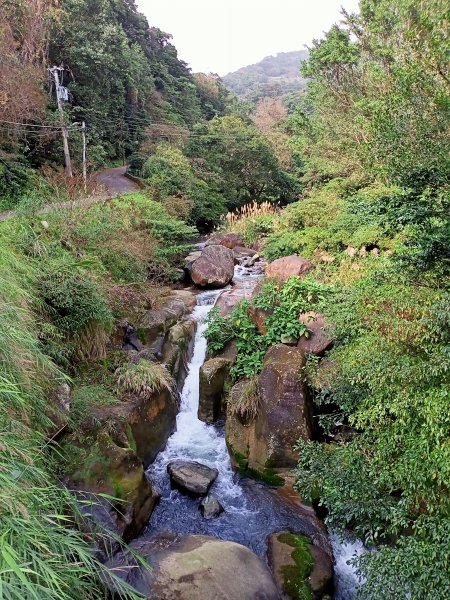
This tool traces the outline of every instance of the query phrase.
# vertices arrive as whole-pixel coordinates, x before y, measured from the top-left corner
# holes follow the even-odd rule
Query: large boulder
[[[190,314],[196,305],[196,296],[192,291],[186,290],[172,290],[170,294],[164,295],[160,298],[153,308],[140,315],[135,325],[140,340],[145,347],[152,350],[157,357],[161,355],[165,337],[171,327],[172,327],[184,317]]]
[[[265,271],[266,277],[275,279],[282,283],[292,276],[297,276],[301,278],[314,268],[313,264],[303,257],[295,255],[284,257],[275,260],[267,265]]]
[[[321,600],[327,594],[333,591],[333,573],[331,557],[321,548],[312,544],[310,538],[304,535],[285,531],[272,534],[268,539],[268,561],[281,596],[282,600],[296,600],[300,598],[313,598],[313,600]]]
[[[242,235],[238,233],[228,232],[218,233],[212,235],[207,241],[205,245],[207,246],[212,245],[221,245],[227,248],[232,249],[236,247],[243,247],[244,245],[243,239]]]
[[[295,449],[298,439],[310,439],[312,432],[312,404],[306,384],[301,381],[301,370],[305,364],[304,353],[296,347],[290,347],[280,343],[268,350],[264,360],[263,367],[258,379],[258,404],[256,417],[249,422],[237,414],[233,414],[232,408],[246,392],[250,383],[244,380],[237,383],[231,391],[227,409],[226,440],[234,465],[245,471],[260,473],[263,479],[271,480],[271,469],[294,467],[298,461],[298,455]]]
[[[177,460],[169,463],[167,467],[172,486],[194,496],[199,496],[206,495],[216,479],[218,475],[218,471],[195,461],[189,461]]]
[[[263,367],[258,380],[258,384],[260,399],[259,411],[255,424],[255,445],[251,460],[263,466],[280,467],[294,467],[298,461],[298,455],[294,448],[298,439],[310,440],[312,433],[312,404],[306,384],[302,381],[301,372],[306,362],[304,354],[299,348],[278,344],[269,349],[264,359]]]
[[[224,416],[224,390],[225,382],[227,381],[232,363],[231,359],[223,357],[216,357],[208,360],[201,366],[199,374],[199,398],[198,417],[201,421],[212,423]]]
[[[190,275],[194,284],[200,287],[207,288],[219,288],[224,287],[232,280],[234,272],[234,259],[233,252],[229,249],[221,245],[211,245],[205,247],[200,257],[193,262],[190,267]]]
[[[320,356],[328,349],[332,346],[332,341],[326,332],[326,324],[324,315],[311,311],[309,312],[303,313],[299,316],[299,320],[308,328],[309,332],[308,337],[302,336],[298,342],[297,346],[305,352]]]
[[[66,441],[63,447],[66,454],[71,457],[69,461],[69,474],[65,482],[67,486],[75,495],[79,502],[82,530],[95,540],[102,550],[106,550],[104,545],[107,539],[100,533],[106,530],[128,541],[139,534],[147,522],[159,497],[158,491],[154,489],[145,475],[142,462],[124,438],[120,440],[105,430],[100,430],[95,438],[79,436]]]
[[[160,600],[279,600],[279,594],[269,571],[263,562],[247,548],[239,544],[210,537],[197,535],[184,536],[173,533],[164,533],[148,536],[144,536],[130,544],[130,550],[121,550],[106,564],[114,573],[136,589],[145,599]],[[133,553],[137,553],[149,563],[149,568],[145,568]],[[117,587],[112,579],[106,582],[110,590],[114,593]]]

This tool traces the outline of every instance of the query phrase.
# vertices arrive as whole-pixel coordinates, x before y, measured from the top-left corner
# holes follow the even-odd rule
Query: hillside
[[[257,63],[242,68],[223,77],[226,87],[239,96],[254,101],[265,96],[281,96],[288,93],[301,91],[306,88],[306,81],[299,71],[300,63],[306,59],[309,54],[306,50],[279,53],[274,56],[268,56]]]

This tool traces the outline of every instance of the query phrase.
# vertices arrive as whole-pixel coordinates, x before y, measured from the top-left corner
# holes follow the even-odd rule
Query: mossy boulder
[[[258,379],[259,399],[259,408],[255,423],[254,439],[249,457],[250,462],[265,467],[269,466],[279,468],[295,467],[299,459],[295,447],[298,439],[311,440],[312,432],[312,403],[306,383],[302,380],[302,370],[306,362],[304,354],[299,348],[278,344],[269,349],[264,359],[263,366]]]
[[[255,479],[262,481],[268,485],[275,486],[283,485],[284,481],[282,477],[276,473],[270,464],[262,465],[258,463],[254,460],[254,450],[256,446],[255,429],[256,421],[246,419],[235,413],[231,408],[236,405],[252,384],[250,380],[243,379],[236,383],[230,391],[229,399],[227,405],[227,413],[225,433],[227,446],[233,467],[243,474],[247,475]]]
[[[141,315],[135,325],[140,341],[148,348],[152,349],[157,353],[161,352],[165,337],[169,330],[184,317],[191,313],[196,304],[196,297],[194,293],[188,290],[174,290],[167,294],[160,297],[152,309],[147,311]]]
[[[272,534],[268,539],[268,561],[281,596],[282,600],[320,600],[333,590],[333,574],[331,557],[323,550],[317,546],[313,545],[310,538],[302,534],[297,534],[286,531]]]
[[[123,440],[115,440],[106,429],[102,429],[94,436],[79,436],[65,441],[64,453],[70,456],[69,474],[65,483],[75,494],[79,502],[80,512],[82,516],[82,529],[97,541],[101,548],[105,549],[105,538],[102,534],[106,530],[128,541],[139,534],[147,522],[159,497],[158,493],[146,478],[142,462],[133,449]]]
[[[279,595],[270,573],[265,564],[249,549],[237,543],[199,535],[181,535],[173,533],[160,534],[144,536],[130,544],[131,550],[120,551],[107,563],[107,567],[114,570],[115,574],[134,587],[144,598],[164,600],[279,600]],[[150,567],[146,569],[137,559],[133,552],[137,553],[147,561]],[[106,583],[114,595],[116,587],[112,580]],[[118,593],[113,597],[119,597]]]

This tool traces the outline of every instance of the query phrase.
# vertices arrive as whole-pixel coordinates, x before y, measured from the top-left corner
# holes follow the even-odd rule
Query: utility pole
[[[54,78],[57,103],[60,115],[60,119],[62,131],[64,153],[66,174],[69,178],[73,176],[72,171],[71,160],[69,151],[68,136],[68,131],[64,121],[64,113],[61,99],[59,91],[60,85],[59,75],[59,71],[64,70],[60,67],[55,66],[49,69]]]
[[[82,129],[83,149],[83,173],[84,189],[85,195],[87,192],[87,174],[86,153],[86,125],[85,121],[83,121],[81,131]]]

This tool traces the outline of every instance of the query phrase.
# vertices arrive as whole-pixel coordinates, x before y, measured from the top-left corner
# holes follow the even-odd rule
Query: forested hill
[[[81,158],[81,139],[75,123],[87,123],[90,168],[96,169],[113,160],[124,159],[139,148],[145,137],[144,131],[151,124],[153,138],[180,136],[179,130],[203,119],[209,119],[223,111],[225,97],[228,93],[217,78],[204,75],[194,76],[186,63],[179,59],[170,35],[153,26],[137,9],[134,0],[62,0],[32,0],[25,2],[0,2],[0,197],[16,195],[28,186],[29,167],[60,166],[62,152],[54,83],[48,69],[54,65],[64,67],[59,72],[60,83],[68,90],[64,103],[65,122],[69,126],[72,152],[75,160]]]
[[[223,81],[227,88],[239,96],[255,102],[262,97],[278,97],[289,93],[303,91],[306,87],[306,79],[300,74],[300,65],[308,56],[308,52],[304,50],[278,53],[274,56],[268,56],[257,63],[242,68],[223,77]]]

